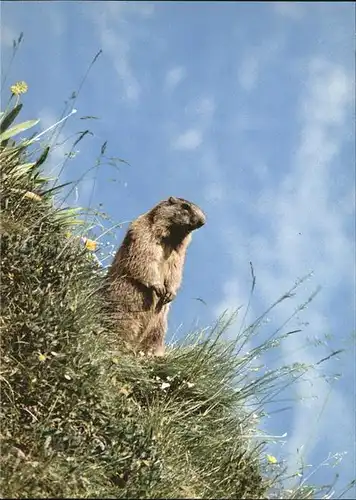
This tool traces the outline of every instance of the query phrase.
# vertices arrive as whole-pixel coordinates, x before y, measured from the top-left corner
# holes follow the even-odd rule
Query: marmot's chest
[[[177,266],[178,265],[182,258],[181,252],[179,252],[175,249],[170,247],[166,247],[163,251],[162,259],[161,264],[161,269],[163,276],[166,276],[171,274]]]
[[[169,262],[167,261],[174,259],[174,256],[177,255],[177,252],[175,248],[171,246],[165,245],[162,248],[162,256],[161,254],[162,262]]]

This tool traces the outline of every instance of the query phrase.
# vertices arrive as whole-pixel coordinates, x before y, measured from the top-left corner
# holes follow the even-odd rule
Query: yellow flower
[[[68,231],[65,233],[65,237],[67,238],[70,238],[72,234],[70,231]]]
[[[46,355],[45,355],[41,353],[39,353],[38,357],[39,361],[44,362],[46,359]]]
[[[275,457],[271,455],[267,454],[267,458],[268,462],[272,464],[276,464],[278,462],[276,458],[277,457]]]
[[[95,251],[97,247],[97,242],[93,240],[87,239],[85,241],[85,245],[88,250],[91,251]]]
[[[17,82],[9,88],[11,89],[12,94],[19,95],[27,92],[28,88],[28,86],[26,82],[24,81],[20,81],[18,82]]]

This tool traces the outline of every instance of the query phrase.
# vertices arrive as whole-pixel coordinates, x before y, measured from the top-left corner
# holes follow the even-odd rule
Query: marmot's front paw
[[[176,294],[172,291],[167,289],[166,287],[159,284],[154,284],[156,285],[151,285],[151,288],[154,290],[158,297],[162,305],[166,304],[172,301],[176,296]]]
[[[167,292],[165,286],[158,283],[151,285],[151,287],[157,295],[159,299],[164,299],[165,296]]]
[[[166,292],[164,296],[162,298],[163,304],[166,304],[172,301],[173,301],[177,294],[172,291],[166,290]]]

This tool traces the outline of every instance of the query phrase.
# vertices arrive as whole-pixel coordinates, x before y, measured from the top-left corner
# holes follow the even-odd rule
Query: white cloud
[[[214,98],[205,96],[194,99],[185,106],[184,111],[186,119],[191,123],[193,122],[195,125],[188,128],[183,132],[175,136],[171,137],[171,145],[172,149],[183,151],[190,151],[198,149],[202,145],[205,133],[211,127],[215,110],[215,102]],[[214,189],[216,190],[217,185],[216,183]]]
[[[125,94],[127,100],[135,103],[139,100],[141,89],[137,79],[134,75],[129,59],[130,47],[129,42],[116,33],[118,32],[106,28],[102,25],[100,36],[102,46],[104,51],[108,53],[112,58],[112,63],[118,77],[119,84],[123,86]]]
[[[249,93],[257,87],[261,75],[265,68],[270,69],[285,48],[285,38],[279,33],[269,40],[265,40],[262,44],[248,49],[242,59],[237,70],[237,79],[238,83],[243,90]]]
[[[255,205],[255,211],[264,216],[271,229],[271,234],[264,238],[260,235],[249,238],[251,243],[249,250],[252,260],[264,262],[269,270],[262,282],[266,283],[266,298],[271,296],[271,279],[279,287],[285,287],[292,282],[297,274],[303,275],[312,267],[328,282],[335,283],[338,277],[347,276],[349,265],[352,261],[352,246],[343,228],[345,212],[350,214],[350,203],[353,197],[354,189],[352,185],[342,196],[344,210],[338,212],[339,206],[332,202],[333,186],[330,182],[338,165],[333,165],[341,149],[346,130],[343,125],[346,112],[352,101],[352,79],[341,67],[320,59],[313,59],[309,65],[309,80],[305,95],[300,103],[301,115],[300,143],[295,154],[295,162],[282,179],[279,186],[274,186],[273,190],[265,190]],[[248,239],[246,235],[240,234],[235,236],[238,242]],[[261,165],[261,173],[262,179],[266,174],[266,166]],[[283,291],[274,287],[275,296]],[[238,251],[240,255],[242,250],[240,246]],[[220,174],[215,170],[215,176]]]
[[[223,285],[222,290],[224,296],[224,300],[219,303],[217,307],[214,308],[213,313],[215,317],[218,317],[226,311],[231,312],[241,308],[240,314],[238,316],[239,320],[243,316],[246,310],[247,306],[247,299],[245,291],[242,280],[238,280],[233,277],[225,281]]]
[[[200,130],[195,128],[191,128],[180,135],[173,141],[173,148],[179,150],[194,150],[198,148],[202,143],[203,138]]]
[[[73,143],[78,136],[71,133],[70,128],[66,121],[65,126],[60,132],[61,124],[47,132],[42,138],[43,142],[50,146],[50,152],[43,166],[43,172],[45,176],[56,181],[57,186],[70,181],[77,181],[81,174],[76,169],[74,174],[70,163],[75,160],[67,156],[72,151],[74,159],[80,152],[80,144],[71,151]],[[83,178],[74,191],[75,198],[74,205],[84,206],[88,203],[93,184],[93,179]],[[43,108],[39,114],[41,133],[53,126],[57,122],[59,118],[53,111],[48,108]],[[72,119],[69,116],[68,120]],[[57,176],[60,179],[56,180]]]
[[[220,182],[208,182],[204,187],[204,197],[206,201],[210,204],[213,204],[217,202],[221,202],[225,197],[224,189],[223,188]]]
[[[284,271],[290,271],[290,265],[307,262],[319,268],[327,263],[326,269],[319,269],[325,278],[332,279],[345,273],[345,262],[351,262],[352,250],[343,229],[343,220],[332,202],[333,186],[330,180],[333,176],[334,164],[343,142],[343,120],[352,100],[352,79],[342,68],[322,60],[313,60],[309,67],[309,80],[306,95],[301,103],[301,137],[293,170],[287,175],[275,200],[273,217],[278,216],[276,222],[280,236],[279,241],[278,256],[284,264]],[[290,231],[302,231],[304,237],[292,240],[289,235]]]
[[[188,102],[184,109],[185,118],[189,121],[195,124],[197,129],[199,129],[199,133],[201,136],[211,127],[213,120],[216,107],[214,98],[206,96],[201,96]]]
[[[165,77],[165,86],[166,90],[173,91],[186,77],[186,71],[184,67],[180,66],[175,66],[168,71]]]
[[[241,66],[238,71],[238,81],[243,90],[250,91],[254,89],[258,80],[259,75],[260,65],[258,58],[254,55],[249,56],[251,57],[246,57],[242,62]]]
[[[267,117],[262,117],[251,112],[248,113],[241,110],[236,117],[232,120],[231,124],[237,133],[241,133],[254,131],[269,130],[279,124],[275,117],[265,118]]]
[[[77,190],[77,194],[78,198],[76,202],[79,206],[88,207],[91,202],[95,192],[95,176],[90,178],[83,178],[78,185]],[[95,171],[92,175],[96,175]],[[94,207],[89,207],[92,208]]]
[[[0,37],[1,43],[2,44],[6,47],[12,47],[13,45],[13,41],[18,39],[18,37],[20,33],[16,33],[9,25],[5,25],[3,22],[1,28],[1,33]]]
[[[302,110],[302,117],[309,125],[324,126],[339,125],[343,122],[345,111],[345,107],[352,103],[354,86],[352,77],[346,73],[343,67],[335,65],[324,59],[320,58],[313,58],[309,65],[309,70],[312,80],[312,84],[309,90],[310,94],[305,101]],[[321,132],[327,133],[326,129]]]
[[[266,180],[269,174],[269,169],[267,164],[260,160],[255,162],[252,164],[251,169],[256,179],[261,182]]]
[[[48,9],[46,13],[48,21],[51,27],[51,32],[57,37],[61,37],[65,36],[66,25],[66,21],[61,10],[60,5],[59,8],[56,4],[52,4],[52,8]]]
[[[202,171],[205,181],[202,187],[205,200],[209,203],[214,203],[216,211],[218,211],[220,206],[225,204],[227,202],[226,195],[226,186],[223,177],[223,169],[219,166],[216,153],[210,145],[205,147],[200,160],[198,164]]]
[[[53,145],[51,148],[50,153],[44,165],[45,176],[46,174],[50,177],[55,177],[58,173],[66,157],[65,155],[69,152],[71,141],[65,142],[66,136],[62,131],[57,136],[57,132],[55,132],[57,145]],[[41,131],[42,132],[55,124],[58,120],[58,116],[56,116],[54,112],[47,108],[45,108],[40,111],[39,115]],[[43,137],[43,141],[46,143],[51,138],[54,133],[54,128]]]
[[[203,124],[207,125],[207,121],[210,126],[211,120],[212,120],[214,115],[215,109],[216,108],[214,99],[207,97],[202,97],[202,98],[198,100],[194,107],[194,110],[197,115],[203,120]]]
[[[120,89],[119,94],[121,97],[123,91],[125,100],[133,104],[137,104],[139,100],[141,92],[141,87],[135,74],[133,67],[131,55],[131,48],[136,39],[137,34],[134,28],[134,23],[127,23],[127,16],[132,15],[139,15],[145,18],[151,17],[154,11],[154,6],[146,2],[141,6],[136,3],[126,2],[93,2],[90,9],[87,11],[96,29],[104,55],[109,57],[117,76],[118,85]]]

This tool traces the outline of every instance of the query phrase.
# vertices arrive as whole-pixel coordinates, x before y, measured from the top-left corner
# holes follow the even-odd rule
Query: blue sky
[[[104,141],[108,140],[107,154],[125,159],[130,165],[121,164],[119,173],[107,165],[89,172],[70,201],[82,206],[101,204],[115,222],[129,221],[169,195],[184,197],[200,205],[207,214],[207,225],[195,233],[188,254],[183,285],[170,313],[170,334],[182,335],[196,325],[210,325],[224,309],[232,310],[247,304],[251,283],[249,260],[253,263],[257,284],[248,319],[253,319],[310,270],[315,274],[298,289],[297,296],[283,302],[261,331],[260,341],[267,337],[273,324],[278,326],[320,285],[322,290],[288,327],[292,329],[303,323],[303,332],[290,338],[276,353],[265,360],[268,366],[293,362],[314,363],[339,346],[347,352],[320,366],[311,383],[300,384],[287,393],[289,410],[272,414],[263,426],[272,434],[288,434],[282,447],[280,443],[271,448],[277,457],[286,457],[292,470],[296,469],[299,448],[306,462],[318,466],[330,453],[348,452],[338,468],[341,484],[355,477],[355,348],[349,336],[355,325],[355,234],[354,53],[354,7],[352,3],[230,2],[3,2],[1,10],[1,69],[6,72],[12,52],[12,42],[23,30],[24,40],[7,77],[6,87],[20,79],[29,84],[22,119],[40,118],[43,130],[58,121],[65,101],[77,88],[96,52],[103,51],[92,68],[74,105],[78,112],[68,119],[58,141],[89,128],[93,134],[78,144],[76,157],[68,160],[62,173],[62,181],[77,179],[93,165]],[[47,170],[57,173],[71,142],[67,141],[53,151]],[[329,468],[321,466],[309,480],[319,484],[331,481]],[[339,382],[330,385],[319,374],[343,373]],[[322,339],[331,334],[327,344],[315,348],[311,343]],[[126,227],[116,231],[118,245]],[[99,120],[79,120],[86,115],[98,116]],[[193,298],[201,297],[208,306]]]

